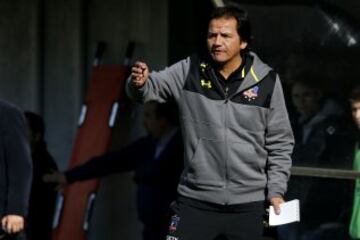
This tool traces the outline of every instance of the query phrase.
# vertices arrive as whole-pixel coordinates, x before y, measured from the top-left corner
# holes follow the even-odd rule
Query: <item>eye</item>
[[[231,38],[231,35],[229,34],[224,33],[220,35],[224,38]]]
[[[216,34],[214,33],[208,33],[208,38],[212,38],[216,37]]]

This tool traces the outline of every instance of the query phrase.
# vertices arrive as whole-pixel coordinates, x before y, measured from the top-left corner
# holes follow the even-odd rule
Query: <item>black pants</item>
[[[238,240],[257,240],[261,238],[263,231],[264,201],[225,206],[200,202],[196,200],[180,198],[174,210],[175,212],[171,220],[169,231],[166,240],[213,240],[217,239]]]
[[[164,240],[167,233],[167,229],[169,221],[168,222],[168,218],[167,221],[162,223],[156,223],[150,224],[148,223],[143,225],[142,240]]]
[[[7,235],[2,235],[0,236],[0,240],[26,240],[26,237],[24,232],[20,232],[22,233]]]

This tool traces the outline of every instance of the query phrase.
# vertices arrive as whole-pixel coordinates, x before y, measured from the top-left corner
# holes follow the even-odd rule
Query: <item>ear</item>
[[[243,41],[241,41],[240,46],[240,47],[242,50],[246,48],[248,44],[247,42]]]

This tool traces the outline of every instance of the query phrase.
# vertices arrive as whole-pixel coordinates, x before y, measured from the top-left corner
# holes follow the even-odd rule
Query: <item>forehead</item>
[[[220,17],[222,18],[217,18],[210,20],[209,25],[209,31],[213,32],[218,31],[237,31],[237,22],[235,18],[233,17]]]
[[[360,100],[355,100],[351,102],[352,108],[355,109],[360,110]]]

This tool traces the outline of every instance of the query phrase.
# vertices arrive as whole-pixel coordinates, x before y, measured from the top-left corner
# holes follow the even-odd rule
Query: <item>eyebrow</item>
[[[230,35],[233,34],[229,31],[225,31],[215,32],[209,30],[208,33],[208,35],[218,34],[223,35]]]

